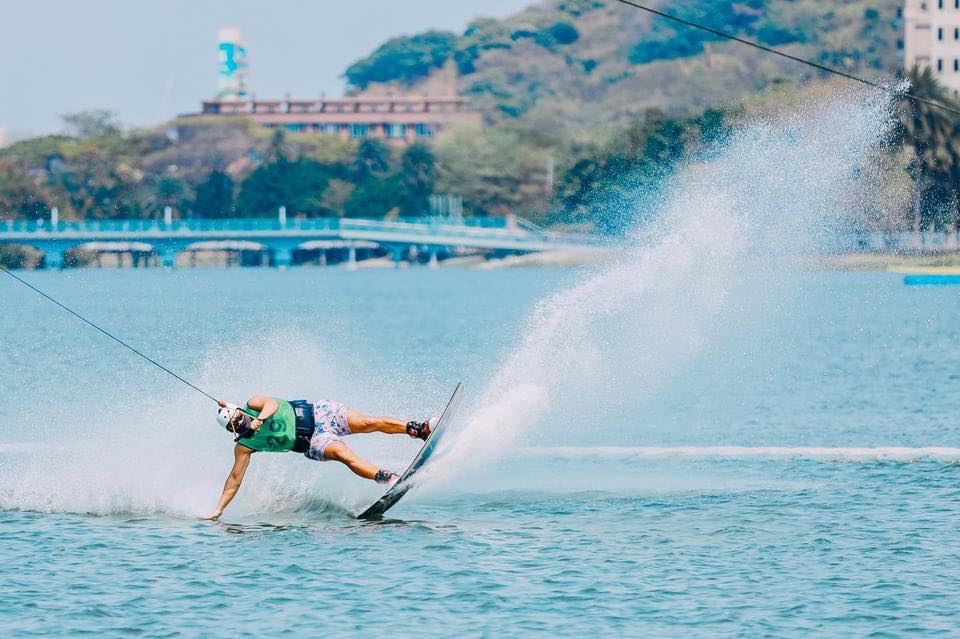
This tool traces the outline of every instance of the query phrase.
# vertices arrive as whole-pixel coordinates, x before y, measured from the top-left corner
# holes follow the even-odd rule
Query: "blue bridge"
[[[258,251],[269,256],[269,264],[290,265],[297,252],[335,248],[345,253],[347,262],[355,262],[358,250],[388,255],[397,263],[416,254],[433,261],[466,252],[502,254],[563,250],[598,251],[609,246],[606,238],[580,234],[550,232],[521,219],[484,217],[449,218],[444,216],[390,220],[322,218],[309,219],[255,218],[169,220],[13,221],[0,222],[0,244],[26,244],[44,252],[46,267],[61,268],[68,251],[77,249],[91,251],[124,251],[149,255],[166,266],[175,266],[177,254],[186,251],[209,250]]]

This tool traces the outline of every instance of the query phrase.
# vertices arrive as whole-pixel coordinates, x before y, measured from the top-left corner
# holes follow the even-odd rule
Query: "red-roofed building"
[[[294,132],[315,132],[336,135],[343,139],[377,138],[394,144],[404,144],[433,137],[443,129],[460,124],[482,124],[482,115],[471,109],[467,98],[455,97],[366,97],[307,100],[297,99],[275,100],[209,100],[203,102],[202,114],[247,116],[265,127],[282,128]]]

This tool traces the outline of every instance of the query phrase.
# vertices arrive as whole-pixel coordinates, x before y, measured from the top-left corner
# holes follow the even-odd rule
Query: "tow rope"
[[[86,318],[40,289],[21,278],[0,264],[0,270],[44,298],[56,305],[70,314],[137,355],[148,362],[219,405],[221,402],[205,391],[137,349]]]

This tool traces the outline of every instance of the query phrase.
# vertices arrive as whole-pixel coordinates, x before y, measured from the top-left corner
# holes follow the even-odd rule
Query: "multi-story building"
[[[202,115],[244,116],[266,127],[283,129],[294,132],[314,132],[335,135],[343,139],[379,138],[396,145],[433,137],[445,128],[460,124],[481,124],[482,114],[471,109],[468,99],[456,96],[420,97],[367,96],[331,99],[252,99],[248,87],[248,48],[237,27],[229,27],[218,31],[219,69],[217,98],[202,102]]]
[[[402,144],[434,136],[446,127],[461,124],[481,124],[482,114],[471,109],[467,98],[453,97],[366,97],[308,100],[209,100],[203,102],[202,114],[245,116],[266,127],[281,128],[294,132],[315,132],[336,135],[343,139],[377,138],[392,143]]]
[[[909,70],[914,65],[931,68],[938,80],[956,96],[960,95],[960,0],[906,0],[902,12],[904,30],[903,51],[905,68]]]

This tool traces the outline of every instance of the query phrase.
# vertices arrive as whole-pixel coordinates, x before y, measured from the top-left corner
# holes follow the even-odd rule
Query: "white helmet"
[[[218,409],[216,419],[217,423],[223,428],[227,429],[231,419],[238,407],[234,405],[224,402],[222,404]]]

